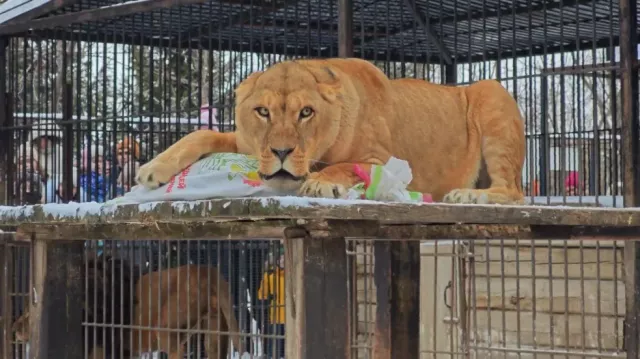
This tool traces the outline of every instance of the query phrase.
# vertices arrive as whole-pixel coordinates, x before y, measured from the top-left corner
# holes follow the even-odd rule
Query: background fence
[[[391,77],[414,77],[451,85],[463,85],[485,78],[497,79],[515,96],[526,121],[527,158],[522,175],[528,202],[539,204],[571,203],[617,207],[638,204],[632,168],[638,171],[637,160],[637,4],[632,1],[592,0],[486,1],[464,0],[355,0],[349,1],[299,0],[200,1],[196,0],[126,2],[97,0],[27,2],[15,0],[0,7],[0,95],[0,153],[0,198],[9,205],[74,201],[105,201],[129,190],[137,168],[188,132],[204,127],[224,131],[233,130],[233,88],[250,73],[282,60],[303,57],[354,56],[370,60]],[[422,266],[438,272],[421,278],[435,289],[424,298],[426,315],[432,311],[447,314],[432,320],[449,328],[446,333],[420,333],[425,344],[423,355],[472,349],[476,355],[506,355],[512,349],[522,357],[536,349],[536,358],[544,358],[545,351],[566,350],[604,356],[621,349],[619,318],[625,306],[621,282],[620,243],[546,245],[470,243],[453,242],[437,253],[430,252],[441,245],[423,244]],[[370,358],[374,311],[372,289],[373,246],[365,240],[350,242],[357,288],[352,303],[357,314],[353,324],[354,353]],[[234,291],[254,286],[270,240],[240,243],[228,252],[229,282]],[[141,245],[149,258],[166,258],[170,245]],[[609,296],[575,302],[576,296],[598,289]],[[18,295],[9,306],[13,321],[23,313]],[[13,261],[16,279],[30,267],[24,260]],[[527,296],[539,289],[551,292],[542,298]],[[26,293],[28,286],[15,284],[15,293]],[[215,256],[217,252],[210,248],[201,252]],[[236,306],[249,306],[246,301],[238,300]],[[92,245],[102,248],[109,246],[106,242]],[[245,333],[249,324],[239,321]]]
[[[233,89],[248,74],[288,58],[338,56],[338,5],[328,1],[225,1],[180,1],[169,7],[162,3],[139,4],[122,2],[76,1],[38,8],[37,20],[25,21],[25,4],[17,0],[0,18],[5,41],[3,85],[10,105],[2,126],[6,181],[22,185],[3,186],[8,203],[15,204],[27,201],[30,184],[41,192],[30,199],[48,202],[62,201],[61,177],[74,178],[75,200],[102,200],[119,195],[130,186],[137,168],[183,135],[198,128],[233,129]],[[355,56],[371,60],[391,77],[413,77],[460,86],[485,78],[498,79],[516,98],[526,120],[527,160],[522,176],[528,196],[592,196],[617,206],[622,195],[621,134],[621,53],[620,4],[611,0],[575,1],[516,1],[507,5],[499,1],[435,1],[365,0],[350,2],[343,16],[351,18],[352,25],[344,28],[345,48]],[[64,168],[63,157],[72,158],[72,168]],[[24,144],[39,142],[35,149]]]

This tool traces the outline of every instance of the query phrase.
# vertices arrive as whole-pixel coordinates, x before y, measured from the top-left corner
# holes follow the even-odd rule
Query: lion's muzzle
[[[308,165],[307,165],[300,147],[283,144],[271,146],[262,149],[260,168],[258,172],[260,177],[266,185],[275,189],[281,189],[294,190],[300,187],[307,178],[308,172]]]

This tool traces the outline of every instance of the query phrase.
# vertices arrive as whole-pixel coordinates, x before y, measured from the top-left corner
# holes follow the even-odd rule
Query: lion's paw
[[[447,203],[468,204],[486,204],[490,203],[489,194],[481,190],[469,189],[454,189],[444,196],[443,202]]]
[[[347,193],[347,189],[342,185],[320,180],[314,179],[307,179],[302,185],[298,193],[302,196],[324,198],[345,198]]]
[[[140,167],[136,177],[136,182],[140,185],[149,189],[155,189],[169,182],[171,178],[181,171],[175,166],[171,165],[157,159],[151,161]]]

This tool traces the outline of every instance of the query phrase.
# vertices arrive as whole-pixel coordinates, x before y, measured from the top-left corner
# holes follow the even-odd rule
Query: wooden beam
[[[32,276],[33,280],[29,313],[30,359],[58,358],[73,359],[83,359],[82,325],[83,295],[82,267],[84,246],[82,242],[52,243],[37,239],[33,244],[31,261],[33,270]]]
[[[214,221],[182,222],[159,221],[152,223],[102,224],[25,224],[21,226],[13,240],[17,242],[29,242],[32,237],[53,241],[116,239],[125,240],[173,240],[180,238],[187,240],[213,239],[240,240],[251,238],[281,238],[285,228],[297,224],[305,220],[255,220],[253,221]],[[640,238],[640,227],[557,226],[553,225],[533,226],[526,225],[466,224],[416,224],[382,225],[376,221],[345,221],[327,220],[325,230],[333,236],[367,238],[377,237],[382,238],[444,239],[451,238],[462,240],[487,239],[528,239],[537,240],[560,239],[591,239],[628,241]]]
[[[256,220],[232,221],[218,220],[189,222],[188,226],[186,222],[156,221],[149,223],[131,223],[114,225],[106,223],[88,224],[66,224],[62,225],[50,224],[25,224],[18,229],[18,240],[35,236],[48,241],[64,241],[75,240],[84,241],[88,239],[99,240],[119,239],[124,240],[174,240],[178,238],[186,240],[211,239],[242,240],[250,238],[282,238],[285,228],[300,223],[300,220],[290,220]],[[337,222],[327,226],[326,230],[338,236],[346,236],[355,234],[367,236],[374,236],[378,234],[377,222],[367,221],[355,221],[351,222]]]
[[[191,202],[157,202],[144,207],[137,204],[107,205],[85,203],[51,204],[15,207],[0,207],[0,227],[12,227],[23,228],[32,224],[42,225],[46,224],[62,226],[70,224],[93,226],[133,224],[152,225],[160,221],[186,227],[192,224],[213,221],[232,223],[277,220],[312,220],[320,218],[330,221],[347,223],[353,221],[374,221],[384,225],[435,224],[500,224],[601,227],[640,227],[640,208],[620,208],[539,206],[497,205],[428,204],[380,203],[356,200],[352,201],[328,199],[272,197],[268,198],[215,199]]]
[[[420,241],[415,240],[388,242],[376,241],[374,245],[374,280],[376,288],[376,313],[374,341],[374,355],[375,359],[420,358],[419,345],[420,302],[419,297],[420,269]]]
[[[624,207],[635,207],[640,206],[640,163],[639,118],[638,97],[639,93],[638,78],[638,70],[636,66],[638,52],[637,29],[637,2],[633,0],[620,0],[619,4],[620,18],[620,48],[622,112],[622,162]],[[627,353],[627,358],[640,358],[640,240],[635,242],[625,243],[624,258],[625,302],[626,306],[624,334],[625,349]]]
[[[286,320],[286,358],[312,359],[337,358],[350,358],[350,333],[349,280],[345,239],[328,236],[325,232],[310,230],[300,227],[292,227],[285,230]]]

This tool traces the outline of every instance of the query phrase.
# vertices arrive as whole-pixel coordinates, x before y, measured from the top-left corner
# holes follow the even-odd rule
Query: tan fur
[[[11,331],[15,334],[16,342],[28,342],[30,337],[29,330],[29,312],[27,307],[24,313],[12,324]]]
[[[134,356],[144,352],[158,350],[168,353],[169,359],[180,359],[184,358],[186,343],[191,335],[159,330],[142,330],[134,328],[142,326],[146,327],[191,330],[201,327],[205,330],[238,333],[239,327],[232,309],[232,302],[226,280],[218,274],[217,269],[203,266],[185,265],[180,267],[149,273],[141,277],[136,285],[136,303],[134,312],[131,349]],[[227,357],[228,342],[223,340],[218,344],[218,337],[223,335],[213,333],[206,336],[207,357],[212,358]],[[240,347],[238,335],[230,335],[231,339],[237,351]],[[220,312],[222,317],[217,316]]]
[[[186,136],[141,168],[136,181],[149,188],[156,188],[204,155],[215,152],[235,152],[259,156],[261,175],[271,175],[283,169],[298,179],[277,178],[266,181],[268,185],[279,188],[297,188],[301,195],[321,197],[341,197],[351,185],[361,181],[353,172],[353,164],[362,164],[367,170],[371,164],[384,164],[392,156],[408,161],[414,174],[409,189],[432,194],[434,200],[455,203],[523,203],[521,176],[525,150],[524,126],[518,106],[510,94],[496,81],[484,80],[465,87],[444,86],[413,79],[391,80],[372,64],[360,59],[292,60],[277,64],[263,72],[255,72],[236,88],[236,132],[223,134],[210,131],[197,131]],[[489,177],[490,188],[475,189],[483,164]],[[313,107],[314,115],[311,119],[299,121],[300,111],[306,106]],[[272,149],[294,149],[282,162],[272,153]],[[255,110],[258,105],[269,110],[268,121]],[[326,168],[311,173],[314,164],[329,164]]]

